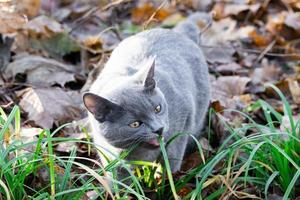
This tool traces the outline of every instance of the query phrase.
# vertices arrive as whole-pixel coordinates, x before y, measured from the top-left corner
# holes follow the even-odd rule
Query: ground
[[[68,198],[71,194],[75,199],[90,198],[107,195],[111,198],[128,198],[127,192],[141,200],[146,196],[152,199],[178,198],[229,199],[247,198],[252,199],[298,199],[300,194],[300,137],[299,133],[300,75],[300,3],[296,0],[236,0],[223,2],[209,0],[165,1],[129,0],[49,1],[41,0],[11,1],[0,1],[0,98],[1,114],[0,121],[3,157],[1,163],[1,198],[13,199],[32,198]],[[129,189],[123,194],[106,186],[102,176],[105,170],[99,171],[97,157],[86,128],[86,114],[81,97],[101,71],[111,52],[122,39],[141,31],[155,27],[171,28],[194,12],[204,12],[203,19],[196,23],[202,31],[200,36],[202,49],[209,65],[212,89],[212,97],[205,130],[205,137],[199,141],[200,150],[187,157],[180,172],[154,178],[153,175],[157,167],[155,163],[142,163],[142,169],[134,172],[145,192],[136,187],[132,187],[136,194]],[[75,188],[80,188],[82,192],[70,191]],[[13,187],[12,180],[20,183]],[[168,167],[164,166],[162,171],[168,171]],[[21,147],[20,143],[27,145]],[[21,167],[26,164],[28,168]]]

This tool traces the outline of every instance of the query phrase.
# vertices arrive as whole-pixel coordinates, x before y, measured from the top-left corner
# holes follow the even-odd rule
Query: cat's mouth
[[[160,145],[158,139],[159,138],[156,138],[152,139],[150,141],[146,142],[154,147],[159,147]]]
[[[153,148],[158,148],[160,146],[159,141],[159,135],[158,134],[154,134],[154,137],[152,138],[147,141],[144,142]]]

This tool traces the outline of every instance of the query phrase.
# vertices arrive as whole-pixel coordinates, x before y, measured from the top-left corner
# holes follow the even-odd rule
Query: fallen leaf
[[[289,83],[287,79],[281,78],[283,79],[279,79],[281,80],[275,82],[274,84],[284,95],[288,100],[291,96],[291,95],[289,87]],[[270,87],[267,87],[264,92],[268,97],[275,98],[279,100],[280,98],[278,94]]]
[[[0,86],[4,84],[4,82],[2,78],[0,76]]]
[[[207,11],[207,10],[212,3],[213,5],[213,1],[211,0],[200,0],[202,1],[196,0],[183,0],[185,1],[179,0],[175,0],[178,5],[178,7],[180,6],[199,11],[199,10],[202,11]]]
[[[96,36],[90,36],[84,39],[86,40],[83,41],[83,45],[87,47],[87,48],[92,50],[94,51],[98,51],[102,50],[103,42],[100,37]]]
[[[44,130],[40,128],[28,127],[22,127],[20,133],[21,137],[31,138],[32,137],[37,136]]]
[[[230,134],[226,127],[224,122],[231,125],[233,127],[237,127],[241,126],[244,121],[244,116],[232,111],[233,110],[241,110],[247,107],[252,101],[252,96],[244,94],[247,85],[251,79],[247,77],[233,76],[222,76],[217,79],[211,81],[212,89],[211,105],[217,113],[212,116],[213,132],[215,133],[216,141],[217,145],[221,144]]]
[[[178,195],[183,198],[189,194],[193,189],[192,188],[188,186],[185,186],[178,191]]]
[[[17,92],[17,94],[21,99],[19,105],[24,111],[28,113],[28,119],[34,121],[35,124],[40,126],[40,127],[48,129],[52,128],[54,122],[60,122],[73,119],[81,115],[82,111],[80,107],[73,98],[73,97],[66,92],[60,88],[40,88],[36,89],[32,88],[28,88],[21,91]]]
[[[131,14],[131,21],[137,24],[145,22],[155,13],[154,18],[159,21],[163,21],[164,19],[170,15],[171,15],[172,11],[165,8],[164,7],[159,9],[156,7],[151,3],[145,3],[141,5],[132,9]]]
[[[251,79],[247,77],[233,76],[222,76],[224,77],[219,77],[219,78],[212,82],[212,98],[210,98],[214,101],[220,101],[222,106],[225,106],[226,108],[230,107],[231,103],[233,97],[238,96],[244,94],[246,87],[246,86],[250,81]]]
[[[33,48],[47,51],[50,55],[54,57],[59,56],[63,56],[70,53],[75,52],[79,52],[80,48],[80,47],[75,40],[70,37],[68,33],[64,32],[63,33],[59,33],[50,38],[44,39],[38,39],[30,38],[30,43]]]
[[[300,31],[300,12],[296,12],[292,13],[288,13],[286,16],[284,23],[288,26],[296,30]]]
[[[39,0],[17,0],[16,3],[16,10],[18,13],[22,13],[31,18],[37,15],[40,9],[41,3],[41,1]]]
[[[0,34],[0,69],[1,71],[6,67],[9,62],[11,58],[11,54],[10,50],[12,45],[14,41],[14,39],[12,38],[3,38]]]
[[[248,11],[248,10],[253,14],[257,12],[261,5],[258,3],[250,5],[242,4],[226,4],[225,8],[224,9],[224,14],[225,16],[232,15],[237,15],[242,12],[244,11]]]
[[[268,16],[268,19],[266,25],[266,30],[267,30],[275,36],[276,36],[276,40],[282,44],[284,44],[288,41],[295,40],[293,39],[298,39],[300,35],[300,24],[299,20],[300,16],[300,12],[294,14],[284,11],[282,11],[282,12],[271,15]]]
[[[292,128],[291,124],[290,117],[286,115],[284,115],[282,119],[282,121],[280,125],[280,129],[282,132],[286,132],[287,131],[291,132],[293,131]],[[294,124],[298,124],[300,119],[300,117],[297,115],[293,115],[291,119]],[[283,138],[288,139],[287,135],[286,137]],[[298,135],[299,135],[298,131],[297,134]]]
[[[215,112],[222,112],[225,108],[221,105],[220,101],[216,100],[215,100],[211,102],[210,107],[211,108],[213,108]]]
[[[229,63],[218,65],[217,65],[215,70],[219,73],[223,74],[224,75],[235,73],[239,70],[243,68],[237,63],[235,62],[231,62],[233,63]]]
[[[99,193],[97,191],[93,190],[90,190],[86,192],[83,200],[97,199],[98,196],[99,198]]]
[[[22,28],[27,22],[27,18],[25,15],[15,12],[11,12],[5,11],[0,9],[0,33],[4,33],[8,34],[10,33],[14,33],[18,30]],[[1,3],[0,5],[1,7]]]
[[[177,24],[185,19],[185,17],[183,17],[180,13],[177,13],[173,14],[164,19],[164,21],[163,21],[161,26],[164,27],[168,28],[173,27]]]
[[[299,10],[300,8],[300,2],[296,0],[284,0],[288,3],[294,8]],[[299,198],[300,200],[300,195]]]
[[[249,38],[251,38],[251,39],[256,46],[261,47],[267,46],[271,41],[272,40],[271,36],[270,36],[267,34],[259,34],[255,29],[250,32],[249,33]]]
[[[266,29],[272,33],[272,34],[276,35],[277,33],[278,32],[282,30],[282,25],[284,24],[285,18],[284,14],[282,13],[278,14],[276,14],[270,15],[268,16],[268,20],[266,24]]]
[[[56,34],[64,32],[62,25],[53,19],[50,18],[44,15],[39,16],[31,20],[27,23],[26,28],[28,31],[30,37],[35,38],[49,38],[55,36]]]
[[[258,68],[255,68],[253,72],[250,76],[253,84],[262,84],[268,82],[274,82],[279,79],[279,77],[281,72],[280,68],[273,63],[270,63],[267,59],[263,59],[262,62],[262,67]]]
[[[203,52],[205,56],[205,57],[209,63],[221,63],[225,64],[226,63],[230,63],[234,61],[232,55],[233,55],[235,51],[232,47],[228,46],[222,46],[222,44],[218,44],[215,46],[207,47],[203,47]]]
[[[41,86],[50,86],[56,84],[60,84],[58,85],[64,86],[65,83],[70,82],[75,80],[75,74],[76,74],[74,66],[64,64],[52,59],[48,59],[39,56],[29,55],[27,56],[21,56],[16,58],[16,60],[9,64],[6,68],[4,73],[4,77],[8,79],[14,78],[18,74],[26,74],[27,78],[27,83],[34,85]]]
[[[300,87],[298,81],[291,78],[288,79],[288,84],[291,95],[293,99],[294,103],[299,104],[300,104]]]
[[[249,106],[253,103],[253,96],[249,94],[243,94],[245,95],[234,96],[233,99],[234,99],[236,103],[238,108],[242,110],[243,109]]]
[[[228,44],[229,42],[237,39],[238,38],[236,34],[235,35],[236,27],[236,21],[233,20],[229,18],[226,18],[216,22],[212,22],[212,23],[211,27],[206,30],[201,36],[201,46],[205,56],[207,60],[211,63],[229,63],[233,62],[233,57],[232,57],[235,52],[235,49],[229,45]],[[219,33],[222,32],[222,34]],[[200,18],[199,21],[201,20]]]
[[[41,0],[41,9],[43,13],[54,13],[52,12],[57,11],[60,4],[60,1],[54,0],[49,1],[47,0]],[[76,2],[78,1],[73,1]]]
[[[53,14],[53,17],[57,20],[61,22],[62,21],[66,19],[70,16],[71,12],[72,12],[70,8],[64,7],[66,8],[61,8],[56,10]]]
[[[46,16],[42,15],[29,21],[25,29],[28,33],[29,43],[32,48],[47,51],[50,55],[54,57],[61,56],[61,57],[67,54],[74,52],[79,52],[80,48],[79,44],[75,41],[60,23],[53,19]]]
[[[267,199],[272,200],[282,200],[283,198],[283,196],[280,196],[276,194],[268,194],[268,195]]]

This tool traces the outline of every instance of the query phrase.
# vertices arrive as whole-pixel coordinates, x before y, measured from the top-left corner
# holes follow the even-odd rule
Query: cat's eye
[[[135,121],[131,123],[128,125],[132,128],[137,128],[141,126],[142,122],[139,121]]]
[[[161,110],[161,106],[159,105],[155,107],[154,111],[155,113],[159,113]]]

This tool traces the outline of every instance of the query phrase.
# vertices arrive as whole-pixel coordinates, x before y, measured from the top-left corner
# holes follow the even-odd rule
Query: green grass
[[[160,144],[164,166],[153,162],[137,161],[123,162],[130,151],[126,151],[114,160],[108,160],[109,166],[103,167],[99,161],[88,157],[81,157],[76,155],[76,146],[72,150],[69,156],[55,155],[55,146],[62,142],[75,142],[85,143],[89,148],[96,148],[89,138],[85,141],[68,138],[55,137],[56,133],[67,125],[63,125],[54,131],[43,130],[35,141],[27,142],[22,141],[21,131],[20,110],[16,105],[8,116],[0,108],[0,137],[1,141],[0,148],[0,195],[2,199],[11,199],[15,200],[24,199],[82,199],[88,191],[94,191],[98,199],[127,199],[129,194],[137,199],[149,199],[145,197],[150,193],[156,195],[157,199],[228,199],[233,196],[240,198],[261,199],[266,199],[269,193],[275,189],[280,192],[284,199],[293,199],[297,196],[296,185],[300,175],[300,122],[294,119],[290,105],[282,93],[272,85],[267,85],[275,90],[283,103],[284,113],[279,113],[266,102],[262,100],[258,101],[247,110],[243,112],[233,111],[247,118],[248,123],[236,128],[224,121],[224,125],[231,134],[210,158],[204,152],[201,145],[197,140],[199,155],[202,164],[179,176],[174,176],[171,172],[170,166],[166,151],[167,147],[175,138],[188,134],[178,133],[169,141],[160,140]],[[118,167],[122,167],[128,171],[131,184],[127,186],[120,180],[110,178],[104,174],[111,173],[115,178]],[[247,113],[254,109],[261,109],[266,120],[266,124],[258,124]],[[248,188],[254,188],[256,193],[244,190]],[[135,170],[131,170],[130,164],[136,166]],[[179,195],[188,188],[184,196]],[[252,134],[245,136],[251,129]],[[97,147],[100,152],[102,147]],[[42,175],[47,178],[41,179]]]

